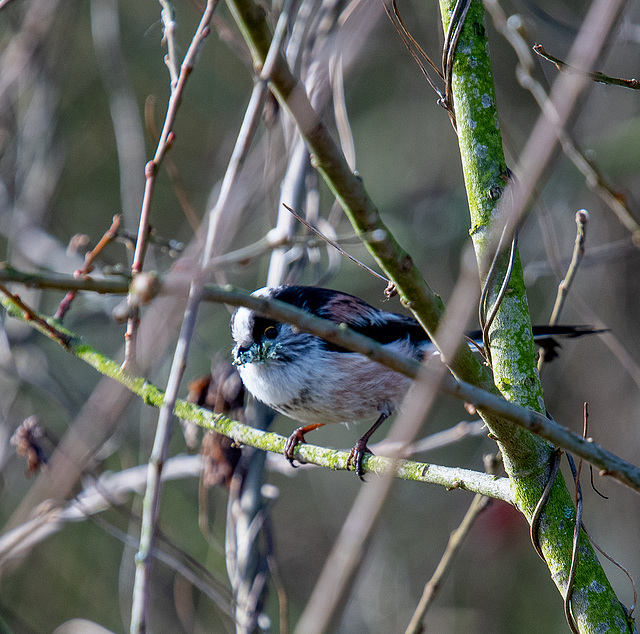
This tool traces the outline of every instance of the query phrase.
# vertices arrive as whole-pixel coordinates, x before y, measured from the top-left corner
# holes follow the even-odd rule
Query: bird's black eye
[[[280,324],[279,324],[273,320],[257,316],[253,324],[252,333],[252,341],[258,344],[265,340],[273,340],[277,338],[280,330]]]
[[[263,334],[265,338],[270,339],[272,340],[276,338],[278,334],[278,331],[276,327],[272,325],[266,327]]]

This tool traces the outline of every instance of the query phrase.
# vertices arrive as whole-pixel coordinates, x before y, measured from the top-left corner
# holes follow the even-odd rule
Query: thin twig
[[[287,204],[283,203],[283,205],[297,220],[323,240],[353,262],[374,276],[382,280],[387,284],[391,283],[389,279],[381,275],[345,251],[335,242],[323,234],[300,216]]]
[[[163,40],[167,46],[167,54],[165,58],[165,62],[169,70],[172,92],[178,84],[179,79],[178,58],[177,54],[176,33],[177,25],[175,19],[175,11],[172,3],[168,0],[158,0],[162,7],[161,16],[163,27]]]
[[[508,20],[503,10],[497,0],[484,0],[486,8],[492,16],[495,27],[509,42],[518,56],[519,65],[517,69],[517,77],[520,84],[531,93],[554,130],[565,154],[585,177],[587,185],[596,192],[617,217],[619,221],[632,235],[634,245],[640,248],[640,227],[629,207],[607,182],[594,163],[586,158],[584,152],[577,146],[564,126],[560,125],[565,113],[560,113],[554,105],[554,97],[561,94],[561,90],[555,91],[549,97],[543,87],[533,76],[535,66],[531,50],[512,20]],[[531,151],[531,160],[535,163],[539,158],[535,149]],[[568,77],[563,77],[564,81],[558,83],[567,84],[572,80]],[[521,171],[527,174],[527,168]],[[580,74],[578,78],[587,76]]]
[[[85,255],[83,266],[74,272],[74,277],[79,278],[84,278],[94,269],[93,264],[95,260],[105,247],[117,238],[122,217],[119,214],[113,217],[111,226],[105,233],[95,247]],[[55,314],[55,319],[62,321],[70,307],[77,294],[76,289],[68,292],[61,302]]]
[[[142,270],[144,255],[146,248],[146,234],[148,230],[149,213],[158,170],[166,153],[171,147],[175,139],[173,128],[175,120],[182,98],[187,81],[193,70],[201,48],[210,32],[209,24],[214,11],[218,4],[217,0],[209,0],[204,11],[203,15],[180,67],[180,72],[171,93],[163,126],[153,159],[145,167],[146,182],[144,195],[132,270],[134,275]]]
[[[449,570],[467,535],[478,517],[487,507],[491,498],[477,494],[473,499],[460,525],[452,532],[445,550],[431,578],[425,586],[419,603],[404,634],[419,634],[424,631],[423,621],[428,610],[438,593],[446,575]]]
[[[550,319],[548,324],[553,325],[557,324],[569,291],[572,284],[585,251],[586,227],[588,221],[589,215],[587,211],[583,209],[576,213],[575,220],[577,227],[575,242],[571,260],[565,276],[558,286],[556,298]],[[538,371],[541,371],[544,364],[544,355],[541,353],[538,363]]]
[[[405,26],[398,10],[396,0],[392,0],[392,11],[385,1],[383,4],[388,17],[398,33],[403,43],[419,67],[424,76],[431,87],[438,96],[438,103],[444,107],[452,116],[452,109],[447,106],[445,96],[435,82],[431,77],[427,68],[422,61],[423,58],[427,63],[437,74],[443,80],[443,73],[424,51]]]
[[[46,272],[26,272],[15,268],[3,261],[0,265],[0,283],[16,282],[27,287],[68,291],[90,291],[102,294],[127,294],[130,282],[130,278],[121,276],[111,276],[102,278],[86,277],[79,278],[69,275]]]
[[[575,73],[584,75],[593,81],[599,83],[623,87],[635,90],[640,90],[640,82],[636,79],[628,79],[612,77],[599,72],[586,72],[577,68],[546,52],[542,45],[537,44],[532,47],[533,51],[541,57],[553,63],[559,71],[564,72]]]
[[[6,287],[0,284],[0,292],[4,294],[14,307],[22,311],[24,320],[34,324],[51,338],[55,340],[64,347],[68,347],[71,341],[71,336],[61,331],[52,325],[44,318],[39,315],[23,302],[19,295],[11,293]]]
[[[565,277],[559,284],[556,299],[550,319],[549,324],[553,325],[557,324],[568,293],[575,277],[577,270],[585,252],[586,227],[589,217],[587,210],[582,209],[577,212],[575,218],[577,229],[572,258]]]
[[[153,159],[145,167],[145,186],[132,267],[132,276],[142,271],[150,227],[149,220],[152,200],[156,182],[157,173],[165,154],[171,147],[175,139],[173,127],[177,113],[187,81],[193,70],[201,48],[210,31],[209,24],[219,0],[208,0],[202,17],[181,65],[179,75],[172,89],[163,126]],[[131,369],[135,363],[135,345],[136,333],[139,321],[136,307],[132,305],[133,313],[129,319],[125,336],[125,356],[123,367]]]
[[[200,220],[196,213],[189,194],[182,178],[178,166],[168,153],[164,158],[164,166],[173,188],[174,194],[179,203],[187,221],[197,239]],[[149,95],[145,101],[144,108],[144,118],[146,129],[152,141],[157,144],[160,136],[160,132],[157,128],[155,116],[155,104],[156,100],[154,95]]]
[[[330,81],[332,89],[332,97],[335,121],[341,147],[350,168],[354,171],[356,170],[356,153],[354,140],[347,109],[345,92],[344,87],[344,66],[342,57],[337,54],[332,56],[329,68]]]

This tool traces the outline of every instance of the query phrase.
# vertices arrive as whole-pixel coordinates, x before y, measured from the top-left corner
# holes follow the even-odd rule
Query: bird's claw
[[[288,460],[292,467],[296,468],[299,466],[294,463],[294,455],[297,445],[305,442],[304,434],[300,429],[296,429],[288,438],[285,444],[284,451],[284,457]]]
[[[362,462],[365,453],[373,454],[369,449],[364,438],[360,438],[350,452],[347,461],[347,469],[353,469],[361,481],[365,482]]]

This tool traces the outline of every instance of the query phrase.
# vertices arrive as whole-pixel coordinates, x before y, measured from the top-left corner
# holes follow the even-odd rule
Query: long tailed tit
[[[291,434],[285,446],[285,457],[293,464],[293,454],[298,443],[305,442],[305,433],[329,423],[358,421],[377,416],[375,423],[358,441],[350,453],[348,463],[362,479],[362,460],[369,438],[399,405],[410,386],[411,379],[361,355],[324,341],[316,336],[300,331],[291,325],[263,317],[243,306],[235,311],[230,322],[234,341],[233,358],[245,387],[260,401],[277,411],[305,424]],[[292,286],[259,288],[253,295],[282,301],[336,323],[344,323],[354,330],[401,354],[421,360],[428,354],[435,352],[435,347],[417,321],[412,317],[380,310],[347,293],[316,287]],[[578,326],[534,327],[534,338],[546,340],[547,358],[553,357],[558,343],[550,339],[551,335],[573,337],[600,331]],[[471,339],[481,339],[480,332],[468,334]]]

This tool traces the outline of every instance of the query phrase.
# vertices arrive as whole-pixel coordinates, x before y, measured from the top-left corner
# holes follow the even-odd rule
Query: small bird
[[[273,409],[305,424],[292,433],[285,446],[285,456],[293,466],[296,445],[305,441],[305,434],[328,423],[353,422],[377,416],[376,421],[351,450],[347,465],[362,479],[362,461],[370,436],[398,407],[411,384],[411,379],[363,356],[299,330],[291,325],[266,318],[242,306],[231,317],[231,332],[236,345],[233,349],[233,361],[245,386],[253,396]],[[437,351],[422,327],[413,317],[380,310],[350,294],[325,288],[283,285],[255,290],[253,296],[279,300],[335,323],[343,323],[356,332],[367,336],[395,352],[420,360]],[[602,331],[580,326],[534,327],[534,337],[545,351],[546,361],[556,356],[559,343],[551,336],[575,337]],[[472,332],[467,336],[478,346],[482,345],[481,332]]]

